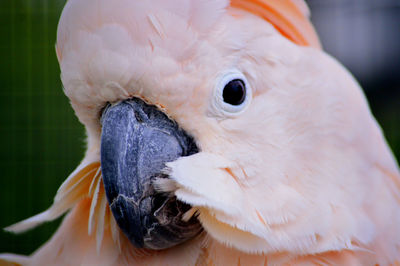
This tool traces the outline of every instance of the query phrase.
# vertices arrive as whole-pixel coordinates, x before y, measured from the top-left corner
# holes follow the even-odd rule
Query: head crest
[[[260,17],[268,21],[283,35],[298,45],[315,47],[316,48],[321,49],[321,45],[317,34],[312,24],[309,19],[309,13],[308,8],[304,0],[231,0],[231,5],[232,7],[244,10]]]

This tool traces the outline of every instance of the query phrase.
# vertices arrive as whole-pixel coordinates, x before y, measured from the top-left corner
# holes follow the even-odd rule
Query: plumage
[[[360,87],[348,71],[321,49],[318,39],[308,19],[309,11],[305,3],[299,0],[231,0],[167,0],[140,1],[126,0],[68,0],[60,20],[57,38],[57,54],[60,64],[63,85],[78,118],[86,127],[88,147],[84,160],[59,189],[53,204],[47,211],[10,227],[10,231],[21,232],[46,221],[52,220],[71,210],[53,237],[30,257],[5,254],[0,259],[32,265],[64,264],[73,265],[110,265],[129,264],[150,265],[261,265],[293,264],[352,265],[396,264],[400,262],[400,182],[399,169],[378,125],[373,117]],[[158,107],[194,137],[201,152],[167,163],[164,171],[170,178],[157,180],[155,186],[158,190],[174,194],[180,200],[193,206],[183,218],[196,215],[205,231],[194,239],[169,249],[154,251],[135,248],[120,231],[107,204],[100,167],[101,112],[109,104],[136,97]],[[244,111],[229,116],[214,102],[220,100],[215,94],[216,88],[226,74],[238,72],[246,77],[252,97]]]

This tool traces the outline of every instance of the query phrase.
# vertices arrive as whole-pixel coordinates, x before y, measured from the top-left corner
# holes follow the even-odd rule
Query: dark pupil
[[[239,79],[236,79],[231,81],[224,87],[223,94],[223,98],[224,102],[225,102],[232,105],[239,105],[243,103],[245,99],[246,92],[245,85],[243,81]]]

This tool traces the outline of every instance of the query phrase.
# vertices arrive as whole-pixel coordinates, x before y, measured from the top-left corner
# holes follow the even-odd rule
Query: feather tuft
[[[79,201],[87,196],[87,192],[96,172],[100,167],[100,162],[95,162],[82,167],[78,167],[67,179],[61,186],[56,195],[53,205],[47,210],[32,217],[5,228],[6,231],[17,233],[21,233],[33,228],[45,222],[51,221],[56,219],[62,215],[78,203]]]
[[[99,177],[98,176],[97,180],[94,178],[95,188],[92,199],[90,208],[88,226],[88,234],[91,235],[93,231],[93,229],[95,225],[95,214],[94,216],[95,211],[98,201],[100,186],[101,178]],[[89,193],[90,195],[90,192]]]

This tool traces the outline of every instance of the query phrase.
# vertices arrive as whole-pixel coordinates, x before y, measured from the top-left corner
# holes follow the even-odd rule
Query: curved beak
[[[182,156],[187,156],[199,152],[192,138],[181,129],[162,112],[154,106],[148,105],[140,99],[135,98],[107,106],[102,115],[101,158],[101,166],[105,190],[110,207],[118,225],[135,246],[153,249],[164,249],[183,242],[195,236],[201,231],[201,227],[195,217],[186,222],[182,221],[182,216],[191,207],[177,200],[174,196],[158,193],[154,189],[152,181],[157,178],[167,178],[162,172],[166,162],[171,162]]]

